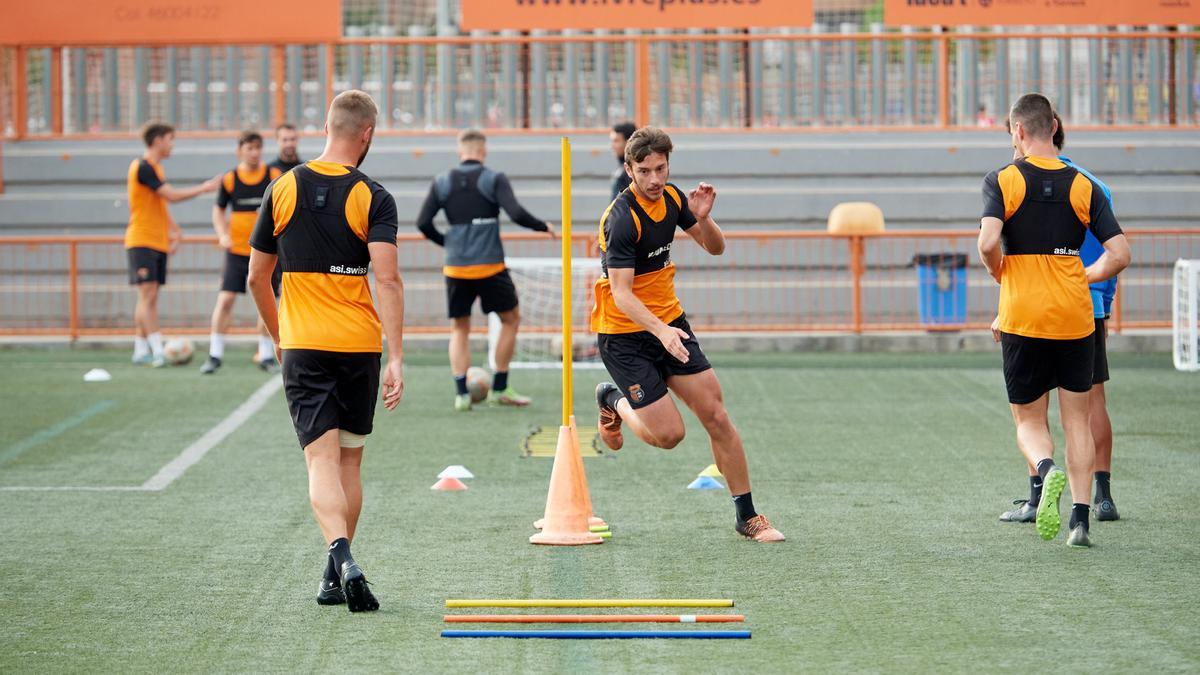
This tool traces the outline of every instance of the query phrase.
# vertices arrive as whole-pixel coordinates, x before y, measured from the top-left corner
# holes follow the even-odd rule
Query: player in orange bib
[[[1069,524],[1068,545],[1089,547],[1089,517],[1094,444],[1089,422],[1089,393],[1093,383],[1095,327],[1089,284],[1113,277],[1130,263],[1130,247],[1100,186],[1080,171],[1060,160],[1052,139],[1057,127],[1049,99],[1037,93],[1022,96],[1012,107],[1009,119],[1014,150],[1021,158],[986,176],[983,188],[984,203],[978,247],[984,265],[1001,286],[998,324],[1003,356],[1003,372],[1020,448],[1031,466],[1035,467],[1043,486],[1034,521],[1042,539],[1052,540],[1060,530],[1059,501],[1069,479],[1073,504]],[[1049,391],[1057,389],[1069,471],[1056,467],[1047,416]],[[1088,229],[1103,246],[1104,253],[1086,269],[1079,256]]]
[[[670,393],[674,393],[694,412],[708,433],[717,466],[726,479],[736,508],[735,531],[758,542],[777,542],[785,539],[753,506],[747,464],[742,441],[725,408],[720,385],[687,320],[674,288],[675,267],[670,254],[678,228],[684,231],[708,253],[717,257],[725,251],[725,236],[710,215],[717,191],[704,182],[686,196],[669,182],[669,156],[674,147],[668,134],[650,126],[634,132],[625,148],[625,168],[633,182],[610,205],[601,219],[599,234],[602,274],[595,284],[591,327],[598,335],[599,353],[613,381],[599,384],[596,391],[601,439],[614,451],[622,447],[621,423],[627,423],[636,436],[651,446],[673,449],[684,438],[684,423]]]
[[[175,133],[174,128],[164,123],[149,123],[143,128],[142,137],[147,149],[141,157],[132,161],[127,172],[127,189],[130,214],[124,241],[129,269],[129,283],[137,288],[137,301],[135,311],[135,345],[132,360],[134,364],[160,367],[164,365],[162,336],[159,331],[158,310],[159,287],[166,283],[168,256],[176,251],[182,239],[182,233],[168,211],[167,204],[188,200],[217,189],[219,182],[216,177],[191,188],[175,188],[167,182],[161,163],[172,154]]]
[[[209,356],[199,371],[203,374],[214,374],[223,364],[226,336],[231,325],[234,303],[238,294],[246,294],[249,267],[250,247],[249,239],[268,184],[280,176],[283,171],[262,164],[263,137],[255,131],[243,131],[238,139],[237,151],[239,162],[235,169],[224,174],[212,213],[212,222],[224,254],[224,265],[221,284],[212,316]],[[279,367],[274,355],[273,342],[259,319],[258,365],[265,371],[276,372]],[[279,291],[281,272],[277,268],[272,280],[277,296]]]

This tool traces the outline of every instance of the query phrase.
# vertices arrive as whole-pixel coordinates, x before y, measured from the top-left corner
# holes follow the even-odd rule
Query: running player
[[[249,240],[264,193],[269,183],[281,175],[281,170],[262,166],[263,137],[255,131],[245,131],[239,136],[237,150],[239,165],[223,176],[212,213],[213,226],[225,255],[221,285],[212,317],[209,356],[199,371],[203,374],[214,374],[223,364],[226,335],[232,322],[232,315],[236,295],[246,293],[250,250]],[[274,355],[273,342],[259,318],[258,365],[267,372],[276,372],[279,367]],[[273,278],[275,291],[278,295],[280,274],[277,270]],[[232,209],[232,216],[227,216],[226,209]]]
[[[1073,546],[1090,546],[1089,515],[1094,447],[1089,421],[1088,393],[1092,384],[1095,330],[1088,284],[1113,277],[1129,264],[1131,250],[1100,187],[1060,160],[1052,141],[1056,126],[1050,101],[1040,94],[1026,94],[1014,104],[1009,114],[1013,143],[1022,158],[986,176],[983,187],[984,207],[978,244],[982,261],[1001,286],[998,327],[1002,344],[1005,380],[1017,432],[1018,445],[1043,482],[1043,489],[1034,521],[1043,539],[1053,539],[1060,530],[1059,500],[1069,478],[1055,463],[1047,416],[1049,390],[1057,388],[1065,438],[1073,504],[1067,542]],[[1078,256],[1086,229],[1091,229],[1106,251],[1095,263],[1085,268]]]
[[[694,413],[707,431],[718,469],[726,477],[736,510],[735,531],[759,542],[779,542],[785,539],[753,506],[747,464],[742,441],[725,408],[720,384],[688,323],[674,288],[675,269],[670,254],[677,227],[690,235],[709,255],[721,255],[725,249],[725,236],[710,215],[716,195],[714,187],[704,182],[686,196],[675,185],[668,183],[672,140],[662,129],[647,127],[634,132],[625,148],[625,167],[633,183],[609,205],[599,224],[602,274],[595,284],[591,328],[598,333],[599,352],[613,382],[603,382],[596,388],[600,437],[614,451],[623,447],[622,421],[646,444],[665,449],[674,448],[685,436],[683,420],[669,392],[674,392]]]
[[[522,407],[531,404],[530,398],[517,393],[508,383],[508,372],[520,325],[519,302],[515,287],[507,270],[500,234],[499,212],[502,208],[517,225],[556,236],[553,225],[535,217],[518,204],[507,176],[484,166],[487,153],[485,135],[477,129],[466,129],[458,135],[459,165],[436,177],[418,215],[417,226],[424,236],[445,249],[445,276],[451,333],[449,358],[456,389],[454,408],[459,411],[468,411],[472,406],[465,375],[470,366],[469,335],[472,309],[477,297],[484,313],[497,312],[501,327],[496,347],[495,364],[490,400],[494,404]],[[444,211],[451,227],[444,236],[432,222],[439,211]]]
[[[127,189],[130,212],[124,243],[127,253],[130,284],[136,286],[137,298],[135,313],[135,342],[132,360],[134,364],[158,367],[165,365],[162,336],[159,331],[158,310],[159,287],[166,283],[168,256],[178,250],[183,234],[169,213],[167,204],[188,200],[217,189],[219,182],[216,177],[194,187],[179,189],[167,183],[161,164],[172,152],[175,133],[173,126],[155,122],[143,127],[142,136],[146,149],[141,157],[132,161],[127,172]]]
[[[275,180],[266,194],[251,240],[249,287],[283,364],[285,392],[294,427],[307,462],[310,503],[329,549],[317,600],[322,605],[347,603],[351,612],[376,610],[379,606],[350,550],[362,506],[361,462],[366,436],[371,432],[380,379],[381,331],[388,337],[388,359],[384,367],[382,399],[388,411],[398,406],[403,390],[402,356],[403,288],[397,265],[397,217],[394,199],[384,188],[357,169],[370,149],[378,111],[369,95],[353,89],[339,94],[331,103],[325,127],[327,138],[323,154]],[[277,264],[283,268],[282,296],[277,307],[270,280]],[[367,267],[374,267],[379,312],[374,308]]]
[[[284,174],[302,163],[298,155],[299,133],[294,125],[284,122],[275,129],[275,137],[278,148],[278,157],[267,166],[277,170]]]
[[[1090,425],[1095,446],[1095,458],[1093,464],[1093,474],[1095,481],[1095,495],[1093,503],[1093,513],[1099,521],[1119,520],[1119,515],[1111,495],[1110,480],[1111,473],[1112,427],[1106,406],[1105,383],[1110,379],[1106,348],[1107,320],[1110,316],[1117,285],[1117,277],[1090,284],[1095,322],[1095,357],[1093,369],[1093,386],[1089,393]],[[1030,498],[1014,500],[1015,508],[1000,515],[1000,520],[1007,522],[1034,522],[1042,490],[1042,481],[1033,465],[1029,465],[1030,479]],[[1058,126],[1052,141],[1059,154],[1059,159],[1078,170],[1100,187],[1111,206],[1111,192],[1105,183],[1061,154],[1065,141],[1065,133],[1060,116],[1056,112],[1054,118]],[[1085,266],[1094,263],[1104,252],[1103,247],[1089,229],[1079,254]],[[998,327],[994,321],[993,334],[998,343],[1000,339]],[[1016,155],[1014,161],[1022,158]]]

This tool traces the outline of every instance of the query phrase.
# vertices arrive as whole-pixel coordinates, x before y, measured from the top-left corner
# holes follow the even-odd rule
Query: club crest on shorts
[[[641,402],[644,398],[644,392],[639,384],[633,384],[628,389],[631,399],[636,402]]]

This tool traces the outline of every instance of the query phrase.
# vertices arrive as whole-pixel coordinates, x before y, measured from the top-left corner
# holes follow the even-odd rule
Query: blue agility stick
[[[637,639],[641,638],[660,639],[751,639],[751,631],[615,631],[593,630],[502,631],[492,630],[444,630],[440,635],[445,638],[532,638],[555,639]]]

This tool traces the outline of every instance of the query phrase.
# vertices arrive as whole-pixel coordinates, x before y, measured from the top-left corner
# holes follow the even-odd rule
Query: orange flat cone
[[[561,426],[551,475],[543,521],[542,531],[530,537],[529,543],[547,545],[578,545],[603,543],[604,539],[589,530],[589,513],[586,506],[587,491],[583,476],[582,459],[579,455],[578,447],[574,444],[571,426]]]
[[[450,477],[439,479],[431,488],[431,490],[446,491],[458,491],[468,489],[466,485],[458,478]]]
[[[576,474],[581,484],[580,488],[584,497],[589,528],[602,527],[607,528],[608,524],[602,519],[594,515],[584,468],[575,420],[573,415],[568,418],[570,422],[571,442],[573,447],[576,466]],[[535,521],[534,528],[539,530],[544,528],[545,518]]]

